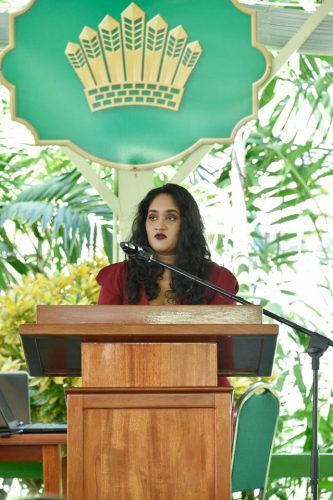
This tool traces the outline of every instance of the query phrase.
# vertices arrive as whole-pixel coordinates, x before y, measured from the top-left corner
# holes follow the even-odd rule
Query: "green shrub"
[[[19,325],[26,323],[34,323],[36,319],[36,305],[81,304],[96,304],[99,288],[95,278],[97,271],[107,263],[101,259],[91,262],[87,262],[69,266],[68,271],[47,276],[41,274],[22,276],[22,284],[13,286],[6,294],[0,297],[0,371],[27,370],[24,354],[19,335]],[[45,421],[66,420],[66,408],[63,388],[80,384],[80,379],[63,377],[45,377],[43,378],[30,378],[29,382],[31,401],[32,416],[33,420]]]

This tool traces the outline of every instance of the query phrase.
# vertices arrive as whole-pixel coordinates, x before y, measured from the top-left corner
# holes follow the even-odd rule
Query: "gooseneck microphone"
[[[137,258],[138,259],[149,261],[152,261],[154,254],[153,250],[149,247],[145,246],[141,246],[131,242],[122,242],[121,241],[120,246],[122,249],[128,256]]]
[[[313,381],[312,390],[313,396],[312,419],[312,436],[311,459],[311,482],[312,500],[318,500],[319,464],[318,439],[318,379],[320,362],[320,358],[329,347],[333,347],[333,340],[317,332],[308,329],[291,321],[287,318],[278,315],[264,308],[262,310],[263,314],[271,318],[292,328],[298,332],[302,332],[310,336],[310,342],[307,351],[312,360]],[[210,282],[189,273],[175,266],[159,260],[155,255],[151,248],[142,246],[129,242],[124,242],[119,244],[125,253],[135,258],[158,264],[169,270],[180,274],[186,278],[213,290],[223,296],[245,305],[254,305],[242,297],[237,296],[226,290]]]

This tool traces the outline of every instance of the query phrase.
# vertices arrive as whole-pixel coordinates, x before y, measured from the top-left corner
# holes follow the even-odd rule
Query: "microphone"
[[[141,246],[131,242],[122,242],[121,241],[120,246],[125,253],[130,257],[134,257],[141,260],[151,261],[153,258],[154,254],[153,250],[149,247],[145,246]]]

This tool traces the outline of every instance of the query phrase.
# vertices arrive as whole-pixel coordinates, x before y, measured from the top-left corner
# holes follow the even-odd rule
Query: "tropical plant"
[[[106,262],[105,260],[98,259],[84,263],[70,265],[66,271],[56,272],[48,277],[42,274],[30,274],[22,277],[22,284],[12,285],[11,289],[4,295],[0,296],[0,371],[26,370],[27,367],[18,331],[20,324],[36,322],[36,305],[61,304],[69,305],[80,304],[95,304],[97,299],[98,286],[95,280],[96,273]],[[47,377],[43,378],[29,377],[29,386],[32,420],[37,421],[66,421],[66,406],[64,389],[71,386],[80,384],[80,378],[56,377]],[[40,481],[23,481],[23,486],[31,493],[37,494],[41,486]],[[0,497],[5,494],[0,484]],[[2,485],[8,489],[10,484]]]
[[[205,164],[189,179],[198,185],[201,177],[207,187],[207,179],[226,193],[223,199],[214,188],[208,188],[211,203],[218,199],[222,200],[227,221],[220,217],[221,230],[215,236],[218,253],[233,256],[236,272],[242,282],[241,293],[250,300],[309,328],[330,336],[332,320],[331,306],[333,290],[332,260],[333,256],[331,200],[333,189],[332,120],[333,114],[332,99],[326,107],[326,97],[333,92],[332,59],[321,59],[301,56],[298,72],[291,69],[268,86],[261,97],[259,121],[245,127],[237,135],[234,147],[215,148],[213,155],[223,166],[222,171],[208,169]],[[312,398],[310,360],[305,354],[309,339],[282,326],[274,370],[276,377],[275,385],[282,398],[282,416],[275,450],[279,452],[310,452],[312,439]],[[332,437],[333,433],[332,410],[333,393],[328,360],[325,354],[321,362],[319,441],[322,452],[332,452]],[[292,498],[292,489],[297,490],[295,481],[285,479],[272,484],[268,494],[269,498]],[[320,483],[322,498],[329,498],[333,489],[332,482],[323,479]],[[231,226],[230,219],[237,221],[237,227]],[[282,92],[276,87],[286,84]],[[309,126],[315,118],[315,129]],[[213,159],[209,159],[209,166],[214,165]],[[237,238],[238,229],[242,239]],[[299,498],[297,491],[294,498]]]
[[[0,371],[27,370],[26,363],[19,335],[19,325],[26,323],[32,323],[36,321],[36,305],[63,304],[71,305],[78,304],[95,304],[97,300],[98,286],[95,280],[96,272],[107,262],[100,259],[72,265],[65,271],[57,272],[48,277],[42,274],[30,274],[22,278],[22,283],[13,285],[6,295],[0,296]],[[78,380],[61,377],[45,378],[31,378],[30,383],[32,414],[34,418],[43,421],[66,420],[66,409],[63,388],[73,384],[77,384]]]
[[[97,247],[103,242],[106,250],[113,248],[109,229],[113,223],[112,211],[91,188],[61,151],[57,148],[36,148],[33,158],[24,151],[0,151],[1,200],[0,205],[0,254],[2,258],[0,264],[0,289],[6,289],[21,276],[30,271],[44,273],[63,268],[67,263],[75,263],[84,255],[94,258],[97,252]]]

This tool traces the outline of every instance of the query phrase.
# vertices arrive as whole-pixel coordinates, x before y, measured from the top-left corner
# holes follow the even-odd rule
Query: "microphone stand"
[[[300,332],[304,333],[310,337],[310,341],[307,349],[307,353],[310,357],[312,361],[313,380],[312,384],[313,390],[312,407],[312,436],[311,459],[310,483],[312,496],[312,500],[318,500],[319,464],[318,439],[318,376],[320,365],[320,359],[324,353],[328,348],[333,346],[333,341],[327,337],[314,331],[312,331],[266,309],[262,308],[263,314]],[[154,257],[153,251],[149,248],[136,246],[136,252],[133,256],[134,251],[128,252],[131,256],[139,259],[158,264],[189,279],[215,291],[221,295],[229,298],[244,305],[253,305],[252,303],[241,297],[235,295],[222,288],[217,286],[210,282],[193,275],[173,265],[164,262]]]

